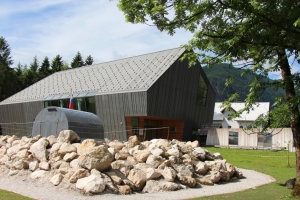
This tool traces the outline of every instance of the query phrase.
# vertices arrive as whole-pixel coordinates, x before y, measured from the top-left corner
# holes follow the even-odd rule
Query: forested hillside
[[[232,94],[236,92],[240,94],[240,101],[244,101],[249,91],[249,84],[254,77],[254,75],[241,76],[241,73],[245,70],[232,67],[228,64],[217,64],[209,68],[203,66],[203,68],[213,87],[216,93],[216,101],[221,102],[228,98]],[[279,96],[284,94],[282,90],[278,91],[268,88],[263,94],[259,102],[268,102],[273,103],[275,97]],[[234,83],[227,87],[225,85],[226,79],[230,76],[234,77],[235,81]],[[272,81],[271,79],[267,81]]]

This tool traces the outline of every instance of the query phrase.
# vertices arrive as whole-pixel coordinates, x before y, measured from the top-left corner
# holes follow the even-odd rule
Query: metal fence
[[[169,127],[146,128],[142,128],[138,129],[132,127],[128,127],[124,126],[126,128],[124,129],[121,128],[117,129],[115,127],[110,130],[107,130],[104,134],[105,138],[112,140],[118,139],[119,141],[122,137],[123,139],[122,135],[126,134],[130,131],[134,132],[137,137],[142,141],[146,139],[147,139],[147,135],[149,135],[149,131],[160,130],[165,130],[167,134],[165,138],[163,139],[168,139],[169,137]],[[18,123],[14,122],[12,123],[1,123],[0,126],[0,135],[15,135],[19,137],[25,136],[28,137],[32,137],[32,130],[34,122],[22,123]],[[73,123],[69,124],[69,129],[72,130],[77,130],[76,133],[81,135],[80,137],[83,139],[91,138],[95,138],[93,135],[95,132],[93,127],[81,127],[77,126]],[[58,132],[60,125],[64,122],[60,121],[56,121],[58,122],[53,122],[53,133],[50,135],[53,135],[57,137],[59,134],[59,130]],[[47,122],[40,122],[40,126],[39,133],[41,136],[45,137],[45,134],[43,134],[43,123],[49,123]],[[161,138],[163,137],[159,137],[157,138]],[[127,136],[126,139],[124,140],[127,140]]]

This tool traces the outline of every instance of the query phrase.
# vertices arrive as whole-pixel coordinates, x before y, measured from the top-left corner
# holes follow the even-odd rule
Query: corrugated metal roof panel
[[[185,50],[182,47],[173,49],[157,52],[147,54],[108,62],[57,72],[45,78],[14,95],[4,100],[0,104],[10,104],[12,103],[43,100],[49,96],[69,93],[71,88],[74,93],[93,91],[98,91],[97,95],[115,93],[139,91],[147,91],[163,73],[177,60],[178,60]]]

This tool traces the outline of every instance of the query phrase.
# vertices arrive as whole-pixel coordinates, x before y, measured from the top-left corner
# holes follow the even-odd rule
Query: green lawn
[[[211,200],[222,199],[247,200],[254,199],[260,200],[291,199],[296,199],[290,195],[292,190],[287,188],[280,185],[280,183],[284,183],[288,179],[295,177],[295,153],[289,152],[290,159],[289,160],[290,166],[288,167],[288,151],[276,151],[278,152],[267,150],[253,150],[221,148],[205,148],[213,153],[220,152],[223,157],[228,162],[239,168],[250,169],[258,171],[269,175],[275,178],[278,182],[263,186],[253,189],[235,193],[207,197],[197,198],[200,199],[207,199]]]
[[[0,200],[31,200],[33,199],[23,196],[22,196],[18,194],[11,192],[3,190],[0,190]]]

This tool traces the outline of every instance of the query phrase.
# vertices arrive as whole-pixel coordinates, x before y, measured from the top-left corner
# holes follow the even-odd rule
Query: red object
[[[74,109],[74,100],[73,95],[72,93],[69,104],[69,109]]]

